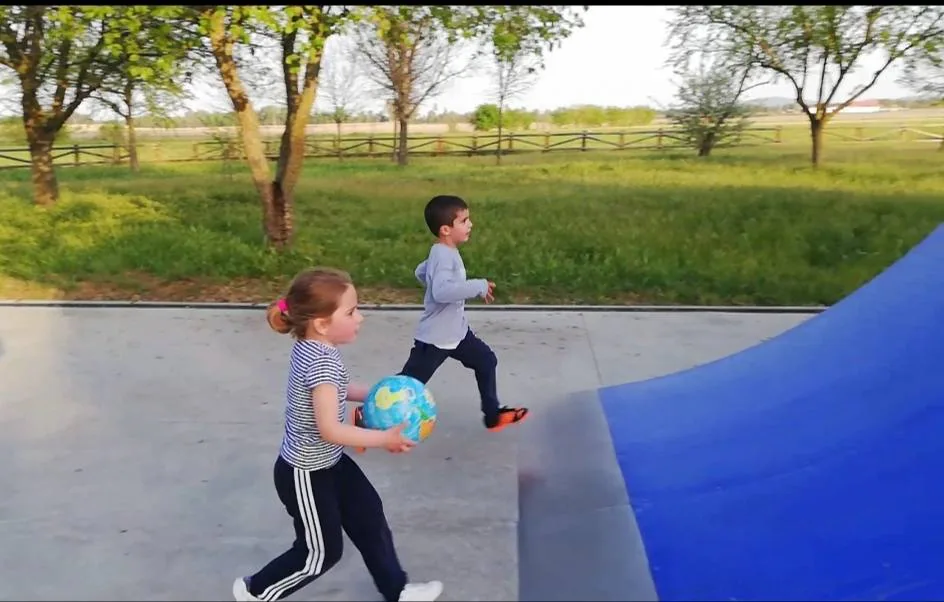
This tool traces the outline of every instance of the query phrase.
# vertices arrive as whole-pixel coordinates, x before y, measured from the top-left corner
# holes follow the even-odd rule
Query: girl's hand
[[[406,422],[385,430],[387,441],[384,446],[389,453],[405,453],[410,451],[417,444],[402,434],[403,429],[407,426]]]

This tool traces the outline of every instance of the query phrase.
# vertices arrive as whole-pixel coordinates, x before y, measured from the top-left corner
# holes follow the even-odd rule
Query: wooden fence
[[[52,152],[52,160],[56,166],[66,165],[77,166],[99,164],[119,164],[128,158],[127,149],[119,145],[111,144],[104,144],[82,145],[75,144],[70,146],[53,147]],[[17,147],[15,148],[0,148],[0,169],[29,168],[31,164],[29,147]]]
[[[502,155],[529,153],[648,150],[655,151],[690,149],[690,144],[678,130],[669,127],[650,130],[555,132],[508,132],[501,136]],[[246,160],[242,142],[237,135],[195,142],[172,140],[138,143],[139,162],[150,163]],[[397,147],[397,139],[391,135],[380,135],[329,137],[311,136],[305,141],[305,157],[344,159],[379,157],[392,157]],[[431,157],[495,155],[499,141],[496,133],[428,136],[409,136],[407,145],[408,155]],[[944,135],[931,130],[944,131],[944,124],[915,127],[877,126],[827,127],[825,135],[847,142],[882,142],[901,141],[934,142],[944,147]],[[117,144],[75,145],[54,148],[53,155],[55,165],[70,166],[112,164],[124,164],[128,158],[127,148]],[[748,127],[738,138],[718,147],[769,145],[808,141],[809,131],[805,127]],[[31,164],[28,148],[0,148],[0,169],[26,168]],[[263,140],[266,154],[272,160],[277,159],[280,139]]]

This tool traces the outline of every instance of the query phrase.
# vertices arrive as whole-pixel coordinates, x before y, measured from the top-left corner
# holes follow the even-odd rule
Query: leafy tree
[[[460,47],[456,31],[449,28],[453,22],[450,7],[408,6],[374,6],[368,8],[362,21],[354,32],[356,53],[364,67],[366,76],[372,81],[380,95],[389,98],[392,116],[398,127],[398,147],[394,157],[400,165],[408,164],[408,134],[409,122],[423,103],[441,94],[450,82],[469,69],[472,60],[460,61],[457,51]]]
[[[494,94],[497,104],[497,127],[498,133],[495,152],[497,165],[501,163],[502,147],[502,135],[505,122],[505,109],[507,101],[517,97],[532,87],[537,80],[539,72],[542,66],[538,57],[534,55],[530,49],[513,41],[504,44],[500,41],[493,45],[492,55],[494,63],[495,88]],[[496,37],[518,35],[514,33],[496,32]]]
[[[470,121],[475,131],[488,131],[498,127],[499,117],[499,110],[497,105],[493,103],[484,103],[476,107],[471,116]]]
[[[675,60],[685,62],[691,53],[701,50],[709,42],[722,54],[741,65],[754,65],[788,82],[793,87],[797,103],[809,119],[812,145],[811,161],[815,167],[820,164],[823,130],[832,117],[870,89],[892,65],[916,60],[937,51],[944,36],[944,6],[879,6],[799,5],[795,6],[727,5],[690,6],[675,7],[669,35]],[[859,68],[862,59],[874,53],[882,56],[882,62],[865,84],[841,98],[838,92],[849,76]]]
[[[767,82],[751,82],[754,66],[733,65],[726,61],[712,61],[710,57],[701,54],[697,67],[690,66],[678,67],[676,72],[682,78],[677,93],[678,105],[666,111],[666,117],[678,127],[686,143],[696,149],[700,157],[708,156],[715,147],[731,138],[737,138],[748,125],[749,108],[740,102],[741,96],[750,89]]]
[[[216,6],[196,7],[202,32],[207,36],[211,52],[223,84],[235,111],[249,168],[263,208],[263,227],[266,243],[280,252],[290,247],[293,229],[293,193],[300,176],[304,158],[306,129],[316,96],[324,46],[328,38],[336,33],[350,13],[347,8],[310,5],[290,5],[284,7],[254,6]],[[253,50],[252,36],[276,40],[280,54],[280,63],[285,95],[286,117],[274,177],[270,167],[261,135],[258,116],[250,99],[242,70],[237,59],[236,48],[242,44]]]
[[[124,122],[130,169],[135,172],[139,170],[136,130],[136,117],[142,109],[153,116],[166,116],[166,108],[173,105],[173,100],[186,96],[184,86],[191,81],[193,65],[188,65],[193,59],[200,40],[187,29],[179,27],[176,11],[145,11],[136,6],[140,17],[129,21],[125,37],[134,36],[134,42],[142,51],[131,55],[119,66],[116,74],[102,85],[92,96],[96,100],[120,117]]]
[[[576,28],[584,26],[578,12],[568,8],[552,6],[495,7],[494,13],[480,13],[480,19],[484,22],[488,32],[494,69],[495,83],[494,95],[498,109],[498,136],[496,144],[496,162],[501,163],[502,139],[505,106],[508,100],[515,98],[533,86],[544,64],[543,59],[546,51],[560,45]]]
[[[407,164],[407,135],[408,121],[422,103],[440,93],[449,82],[470,68],[490,44],[494,55],[504,60],[510,56],[528,57],[538,64],[544,51],[554,48],[575,29],[584,25],[575,9],[556,6],[416,6],[370,7],[365,18],[368,27],[360,30],[359,43],[370,76],[392,99],[393,111],[400,124],[398,163]],[[457,51],[462,41],[472,42],[476,49],[470,62],[457,62]]]
[[[944,99],[944,46],[936,52],[930,52],[907,62],[899,81],[924,97],[923,101],[938,104]]]
[[[474,110],[469,119],[475,131],[489,131],[497,128],[499,123],[498,106],[493,103],[483,103]],[[528,129],[536,120],[536,112],[520,109],[505,109],[502,115],[503,127],[515,129]]]
[[[159,18],[175,15],[175,7],[157,6],[50,6],[13,5],[0,8],[0,66],[13,71],[19,85],[22,120],[30,153],[35,204],[53,205],[60,196],[53,163],[52,148],[60,131],[76,110],[94,94],[121,76],[128,62],[145,55],[151,56],[169,50],[177,41],[156,33],[145,38],[127,35],[128,31],[139,30],[143,18]]]

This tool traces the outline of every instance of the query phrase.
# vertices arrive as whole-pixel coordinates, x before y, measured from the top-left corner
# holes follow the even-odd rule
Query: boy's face
[[[467,242],[469,239],[472,227],[468,209],[462,209],[457,214],[451,226],[447,226],[442,229],[445,236],[452,244],[457,245]]]

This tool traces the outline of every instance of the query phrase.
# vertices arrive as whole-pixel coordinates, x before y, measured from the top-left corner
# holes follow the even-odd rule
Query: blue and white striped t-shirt
[[[322,439],[315,419],[312,392],[315,386],[325,383],[334,384],[338,390],[338,419],[343,422],[345,417],[347,390],[350,378],[338,349],[313,340],[297,340],[294,344],[290,358],[285,419],[285,430],[279,455],[291,465],[302,470],[315,470],[333,466],[341,457],[343,446],[327,442]]]

